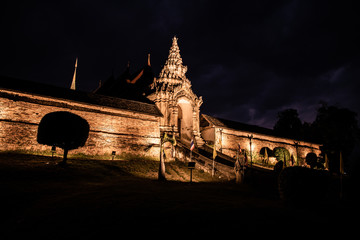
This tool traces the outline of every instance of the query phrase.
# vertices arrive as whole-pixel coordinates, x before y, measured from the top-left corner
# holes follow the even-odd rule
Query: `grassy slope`
[[[157,179],[159,166],[159,162],[150,160],[141,159],[119,160],[115,161],[107,160],[87,160],[69,159],[67,167],[62,167],[57,164],[61,162],[61,158],[56,157],[52,158],[48,156],[28,155],[6,153],[8,154],[0,154],[1,162],[0,160],[1,174],[3,178],[7,176],[11,178],[15,177],[24,178],[28,177],[31,178],[35,177],[36,178],[45,175],[50,178],[63,177],[80,177],[84,175],[91,178],[116,177],[132,176],[147,179]],[[190,178],[190,170],[188,170],[185,163],[177,161],[173,161],[171,162],[166,162],[166,176],[168,180],[175,181],[188,182]],[[208,174],[200,170],[196,169],[193,172],[193,182],[205,182],[220,181],[216,178],[213,178]],[[23,174],[12,174],[12,171],[20,172]]]
[[[193,178],[196,183],[188,184],[188,170],[182,162],[166,163],[167,178],[173,181],[161,182],[156,181],[158,166],[158,162],[146,160],[115,161],[69,160],[69,167],[59,167],[51,158],[42,156],[16,155],[0,155],[0,202],[2,234],[10,235],[12,239],[19,236],[37,236],[49,239],[71,237],[117,236],[127,233],[136,238],[142,234],[164,237],[169,236],[189,235],[188,230],[203,235],[226,235],[233,236],[234,232],[250,232],[256,235],[268,234],[272,235],[291,231],[295,228],[305,229],[313,225],[320,230],[315,232],[323,234],[325,228],[336,231],[337,221],[334,217],[334,212],[346,220],[342,207],[337,206],[329,212],[328,206],[315,209],[287,206],[280,201],[271,179],[264,176],[255,181],[250,181],[250,175],[248,183],[240,186],[232,183],[216,181],[207,174],[195,169]],[[171,235],[164,235],[166,231],[172,231]]]

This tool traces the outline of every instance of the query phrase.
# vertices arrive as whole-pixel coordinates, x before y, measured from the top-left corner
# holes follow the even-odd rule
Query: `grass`
[[[301,229],[296,235],[306,234],[306,228],[313,235],[319,233],[323,236],[328,230],[337,231],[340,217],[342,223],[348,223],[353,216],[348,215],[350,206],[325,204],[315,209],[305,206],[286,205],[279,198],[273,176],[254,172],[246,176],[246,184],[236,185],[232,182],[225,182],[214,179],[207,173],[197,170],[193,170],[193,184],[188,183],[189,171],[183,162],[166,162],[167,182],[156,181],[159,162],[141,159],[117,161],[87,160],[69,159],[69,166],[63,167],[56,164],[62,159],[53,159],[47,156],[37,156],[17,154],[0,154],[0,235],[0,239],[31,237],[51,239],[77,238],[81,239],[99,237],[103,239],[110,238],[138,237],[143,236],[171,237],[192,236],[199,234],[202,238],[208,236],[234,237],[234,232],[242,234],[251,233],[253,237],[261,235],[278,236],[293,232],[297,229]]]

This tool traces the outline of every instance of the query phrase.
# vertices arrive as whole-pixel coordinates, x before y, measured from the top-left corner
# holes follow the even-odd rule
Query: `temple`
[[[178,159],[184,161],[189,161],[189,148],[191,140],[194,140],[196,147],[193,153],[193,160],[199,161],[198,167],[208,171],[215,166],[212,163],[213,150],[215,147],[216,153],[217,170],[231,174],[237,153],[241,150],[248,153],[249,161],[258,163],[265,162],[275,164],[278,160],[278,151],[286,152],[285,165],[306,165],[305,160],[310,154],[320,158],[320,144],[312,143],[297,139],[291,139],[275,135],[273,130],[251,125],[218,118],[200,113],[200,108],[204,100],[193,92],[191,82],[186,76],[188,68],[183,63],[177,37],[173,37],[168,57],[159,75],[155,77],[152,69],[149,55],[143,67],[132,73],[128,63],[123,73],[116,77],[112,75],[91,93],[78,91],[74,84],[79,84],[76,78],[77,59],[71,88],[67,89],[5,77],[1,77],[0,86],[0,151],[27,151],[32,152],[49,151],[49,147],[37,143],[36,136],[39,123],[46,114],[57,111],[67,111],[79,115],[89,123],[90,129],[89,137],[86,144],[72,152],[90,155],[110,155],[113,151],[118,155],[139,155],[158,159],[160,155],[160,148],[161,140],[166,134],[177,140],[176,152],[171,145],[164,149],[168,159]]]

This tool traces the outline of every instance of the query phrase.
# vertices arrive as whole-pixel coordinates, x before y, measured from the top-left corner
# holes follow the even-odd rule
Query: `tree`
[[[278,113],[278,120],[274,126],[274,130],[276,134],[283,136],[297,139],[301,137],[302,129],[302,123],[300,119],[299,118],[298,113],[296,109],[287,109]]]
[[[58,112],[53,112],[45,115],[40,122],[38,129],[37,139],[38,143],[50,146],[56,146],[62,148],[64,151],[63,163],[66,164],[68,151],[74,149],[78,148],[85,145],[87,139],[89,134],[89,125],[87,121],[79,116],[69,112],[60,111]]]
[[[328,155],[329,159],[330,170],[335,171],[339,170],[339,155],[341,151],[343,154],[345,165],[345,169],[350,154],[359,138],[359,130],[358,123],[356,118],[357,114],[345,108],[341,108],[334,106],[329,106],[325,103],[322,103],[321,107],[318,110],[316,118],[312,125],[314,140],[323,144],[322,151]]]
[[[289,166],[290,154],[288,150],[282,147],[277,147],[273,150],[274,154],[274,155],[278,161],[283,161],[284,165],[285,166]]]
[[[308,154],[307,154],[305,162],[306,160],[306,162],[312,169],[316,167],[317,163],[317,155],[314,153],[310,153]]]

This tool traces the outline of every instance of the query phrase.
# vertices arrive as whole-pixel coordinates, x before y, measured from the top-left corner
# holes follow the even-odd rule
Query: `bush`
[[[278,188],[280,196],[283,200],[290,201],[290,202],[295,201],[295,202],[300,201],[307,203],[311,205],[316,203],[316,201],[323,200],[327,197],[328,193],[329,186],[330,180],[330,174],[326,171],[317,170],[301,167],[289,167],[282,170],[279,176],[278,181]]]
[[[279,175],[283,168],[283,160],[282,162],[281,160],[277,162],[274,167],[274,171],[276,175]]]

